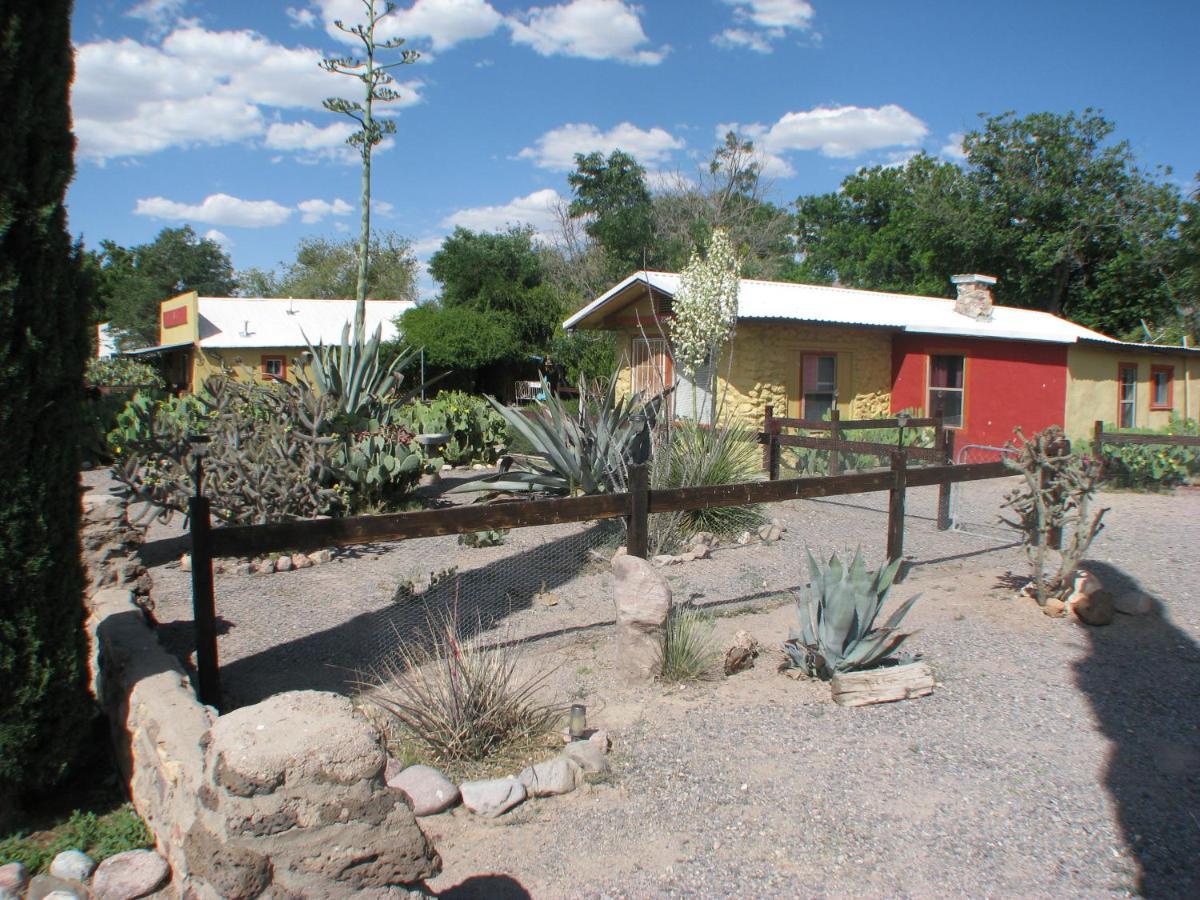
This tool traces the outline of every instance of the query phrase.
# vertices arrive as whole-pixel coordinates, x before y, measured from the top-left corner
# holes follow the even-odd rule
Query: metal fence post
[[[892,485],[890,489],[889,500],[887,546],[887,558],[890,562],[903,557],[906,480],[907,455],[902,447],[892,455]]]
[[[649,476],[647,464],[636,464],[629,467],[628,489],[629,499],[629,513],[627,517],[627,551],[629,555],[645,559],[648,554],[648,492]]]
[[[953,486],[949,483],[942,483],[939,487],[937,510],[937,529],[942,531],[949,530],[952,524],[951,519],[951,494]],[[943,452],[943,465],[954,465],[954,453],[955,433],[942,427],[939,433],[939,438]]]
[[[194,478],[195,494],[189,501],[189,524],[190,528],[194,630],[195,634],[198,696],[202,703],[219,708],[221,697],[218,660],[211,532],[210,502],[202,493],[203,466],[201,453],[197,451]]]

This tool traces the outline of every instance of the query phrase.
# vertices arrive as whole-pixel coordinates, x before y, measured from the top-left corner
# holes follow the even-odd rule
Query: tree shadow
[[[610,556],[619,542],[620,520],[599,523],[515,555],[502,557],[478,568],[448,575],[411,598],[398,591],[396,603],[358,615],[332,628],[273,646],[221,666],[221,679],[230,707],[258,702],[274,694],[292,690],[320,690],[353,693],[398,643],[424,640],[439,623],[455,620],[461,637],[471,637],[501,626],[507,617],[530,608],[539,592],[550,591],[583,574],[594,559],[592,551],[612,545],[602,556]],[[217,601],[220,606],[220,580],[217,576]],[[177,641],[185,632],[169,635]],[[546,636],[538,633],[528,640]]]
[[[456,885],[439,892],[436,896],[448,900],[526,900],[532,896],[528,891],[517,879],[505,874],[474,875]]]
[[[1200,648],[1192,637],[1169,621],[1160,600],[1155,597],[1151,613],[1132,617],[1119,615],[1111,627],[1085,628],[1091,644],[1089,656],[1075,664],[1077,683],[1090,701],[1101,728],[1112,745],[1105,774],[1105,785],[1115,805],[1124,838],[1140,868],[1138,892],[1145,897],[1200,897],[1200,706]],[[1088,560],[1083,566],[1095,574],[1115,597],[1128,592],[1145,593],[1136,579],[1110,564]]]

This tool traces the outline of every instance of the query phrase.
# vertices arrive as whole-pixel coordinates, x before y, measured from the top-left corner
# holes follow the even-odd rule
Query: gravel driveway
[[[923,630],[912,642],[935,667],[941,684],[930,698],[856,710],[834,707],[827,686],[783,679],[767,663],[736,677],[683,688],[628,689],[617,685],[609,654],[611,603],[605,567],[599,563],[478,606],[522,635],[550,635],[536,645],[538,663],[557,662],[556,689],[588,703],[594,722],[614,732],[615,782],[562,798],[530,804],[493,826],[459,813],[423,820],[446,862],[434,888],[456,897],[842,896],[1200,896],[1200,596],[1197,592],[1200,492],[1184,490],[1171,495],[1105,494],[1109,526],[1093,548],[1092,568],[1111,585],[1147,591],[1159,601],[1157,613],[1097,629],[1046,618],[1015,596],[1004,576],[1025,571],[1023,555],[987,526],[978,534],[938,533],[932,523],[935,490],[912,490],[905,548],[914,566],[898,593],[923,592],[909,622]],[[396,615],[395,586],[410,570],[457,557],[461,573],[477,569],[502,582],[563,552],[580,564],[601,541],[559,525],[560,533],[514,532],[503,547],[466,551],[448,539],[411,559],[391,544],[315,569],[269,576],[218,576],[218,610],[229,626],[220,643],[227,688],[240,703],[292,686],[346,689]],[[722,640],[743,627],[771,646],[784,637],[794,614],[790,606],[763,609],[803,578],[802,551],[862,547],[872,560],[883,555],[886,496],[878,494],[776,505],[769,511],[789,525],[783,542],[732,548],[667,571],[675,592],[728,615],[717,620]],[[173,563],[153,568],[165,641],[183,652],[189,639],[186,578]],[[1004,482],[970,484],[961,499],[964,520],[985,526],[993,522]],[[174,550],[170,531],[159,529],[150,550]]]

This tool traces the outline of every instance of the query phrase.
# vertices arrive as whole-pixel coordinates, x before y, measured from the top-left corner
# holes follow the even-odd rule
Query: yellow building
[[[1098,342],[1080,342],[1068,349],[1068,379],[1065,427],[1067,434],[1078,439],[1091,434],[1096,419],[1105,422],[1108,429],[1141,428],[1160,429],[1170,425],[1173,416],[1200,419],[1200,353],[1194,348],[1128,343],[1114,345]]]
[[[339,343],[345,324],[353,323],[355,300],[199,297],[194,291],[161,302],[159,318],[159,345],[127,352],[122,355],[157,359],[170,388],[191,393],[210,375],[226,369],[242,380],[293,380],[309,343]],[[366,330],[369,337],[380,326],[385,340],[397,338],[396,318],[414,305],[411,301],[368,300],[366,306]]]

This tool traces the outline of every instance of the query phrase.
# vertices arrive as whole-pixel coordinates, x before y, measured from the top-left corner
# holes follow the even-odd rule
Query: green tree
[[[612,278],[623,278],[635,271],[658,265],[658,258],[655,252],[654,214],[652,198],[645,180],[645,170],[633,157],[621,150],[615,150],[606,158],[601,153],[575,154],[576,169],[567,178],[575,196],[568,209],[572,217],[585,219],[585,231],[605,250],[611,261]]]
[[[88,692],[80,541],[79,468],[84,366],[88,351],[88,298],[80,275],[78,255],[66,230],[65,192],[73,173],[73,138],[70,128],[69,88],[73,71],[70,0],[0,6],[0,157],[0,408],[0,432],[5,436],[0,465],[0,818],[11,813],[21,794],[56,783],[87,736],[92,710]]]
[[[950,274],[979,270],[999,277],[1002,302],[1049,311],[1116,335],[1138,328],[1140,319],[1159,319],[1171,310],[1171,268],[1179,213],[1179,193],[1160,176],[1138,169],[1127,142],[1110,142],[1113,124],[1091,109],[1078,114],[1037,113],[1020,118],[1011,113],[985,118],[983,127],[964,137],[965,162],[962,167],[919,155],[900,168],[868,168],[846,178],[840,192],[797,200],[799,249],[805,254],[799,278],[867,288],[950,296]]]
[[[123,247],[110,240],[102,241],[99,252],[88,253],[87,267],[97,285],[98,301],[94,315],[97,321],[108,321],[127,346],[151,346],[158,342],[158,313],[160,301],[183,292],[195,291],[204,296],[230,296],[237,286],[230,258],[215,241],[198,236],[190,226],[163,229],[153,241],[128,248]]]
[[[396,38],[386,41],[377,41],[375,34],[379,22],[396,10],[396,3],[386,0],[381,11],[376,0],[361,0],[366,14],[366,23],[346,27],[340,19],[333,22],[336,28],[358,39],[363,45],[364,57],[350,55],[323,59],[320,65],[327,71],[357,79],[362,83],[364,92],[362,103],[335,97],[328,98],[322,103],[329,111],[345,115],[359,124],[360,128],[348,138],[348,142],[359,149],[361,156],[361,223],[358,247],[356,290],[355,335],[359,341],[365,340],[365,304],[368,292],[370,248],[371,165],[373,148],[381,143],[385,136],[396,133],[395,121],[375,118],[374,104],[394,101],[402,95],[388,86],[395,82],[388,70],[417,61],[419,54],[412,50],[402,50],[400,61],[380,65],[376,60],[377,51],[397,49],[405,43],[404,39]]]
[[[300,239],[293,262],[281,262],[278,271],[251,269],[238,274],[239,291],[243,296],[342,299],[356,297],[358,268],[357,239],[334,240],[314,236]],[[390,231],[372,234],[370,253],[371,267],[368,274],[367,299],[412,300],[416,295],[417,262],[409,239]]]

